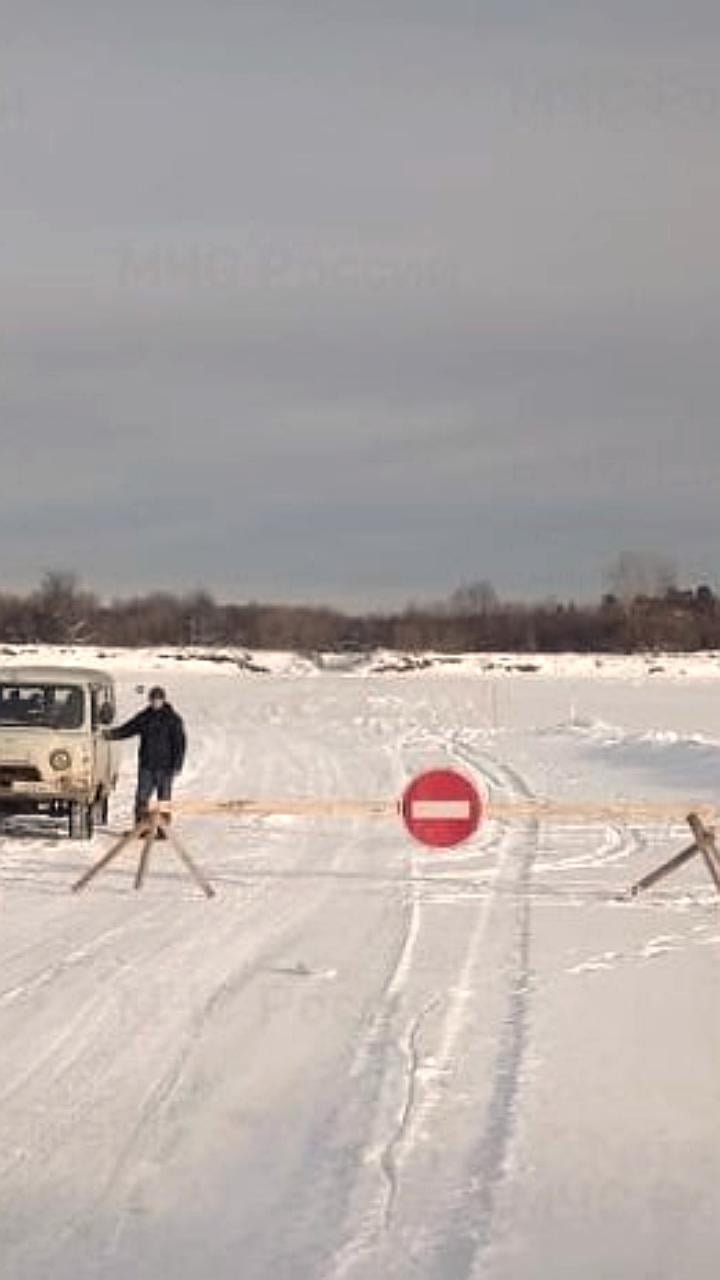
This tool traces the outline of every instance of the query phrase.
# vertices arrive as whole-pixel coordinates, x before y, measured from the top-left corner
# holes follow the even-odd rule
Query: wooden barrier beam
[[[599,822],[655,823],[684,825],[687,820],[687,807],[674,802],[610,801],[553,801],[542,797],[512,800],[490,798],[485,800],[485,817],[489,820],[513,821],[544,820],[556,823]],[[197,816],[236,814],[252,817],[293,816],[304,817],[345,817],[386,818],[399,816],[402,802],[393,800],[331,798],[269,797],[262,799],[245,798],[235,799],[190,798],[157,803],[157,812]],[[693,808],[704,822],[710,822],[720,815],[717,807],[700,802]]]
[[[73,891],[80,891],[135,838],[143,841],[134,887],[140,890],[147,875],[150,853],[157,838],[168,838],[174,851],[207,898],[214,897],[214,890],[202,873],[170,824],[173,814],[205,815],[231,813],[251,815],[346,816],[381,817],[398,816],[402,805],[396,801],[286,798],[261,800],[194,800],[157,802],[148,817],[112,845],[110,849],[73,884]],[[629,802],[611,804],[559,803],[530,798],[490,806],[488,816],[515,820],[519,817],[557,821],[617,821],[636,822],[661,819],[666,824],[679,817],[676,805],[657,804],[635,805]],[[700,854],[720,895],[720,852],[716,844],[714,828],[702,817],[698,807],[685,818],[693,834],[693,843],[636,882],[627,893],[631,898],[654,885]],[[705,811],[718,812],[706,805]]]
[[[156,807],[158,812],[198,816],[211,816],[215,814],[237,813],[249,816],[302,816],[385,817],[396,816],[400,810],[399,802],[378,800],[318,799],[283,797],[258,800],[252,799],[225,799],[221,800],[203,799],[159,802]]]

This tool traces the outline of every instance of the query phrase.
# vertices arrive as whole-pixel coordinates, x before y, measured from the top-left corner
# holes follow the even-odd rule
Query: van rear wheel
[[[74,801],[69,804],[68,825],[68,832],[70,839],[91,839],[94,831],[94,814],[93,805],[78,801]]]

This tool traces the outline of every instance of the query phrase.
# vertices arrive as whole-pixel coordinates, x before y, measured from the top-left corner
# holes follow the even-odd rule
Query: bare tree
[[[345,646],[434,650],[445,653],[490,650],[588,651],[623,652],[652,649],[720,649],[720,600],[708,584],[680,590],[675,585],[675,567],[662,557],[626,551],[611,568],[608,576],[616,592],[594,605],[551,600],[499,604],[491,584],[481,580],[462,585],[441,604],[411,605],[399,613],[351,615],[316,606],[220,603],[202,588],[179,596],[163,590],[101,605],[93,594],[82,589],[75,574],[63,571],[48,572],[37,590],[23,597],[0,589],[0,645],[35,643],[125,645],[241,645],[251,649],[275,648],[314,651]]]
[[[182,602],[184,640],[189,644],[211,646],[218,642],[217,615],[217,607],[211,594],[201,587],[186,596]]]
[[[613,595],[626,605],[641,596],[650,597],[663,596],[677,584],[677,567],[668,559],[658,554],[635,551],[623,551],[610,566],[607,573],[607,580]]]
[[[37,623],[39,638],[52,643],[82,643],[91,638],[92,618],[98,607],[97,599],[92,593],[82,590],[76,574],[65,570],[53,570],[46,573],[33,600]]]
[[[454,614],[464,616],[485,615],[494,611],[498,606],[498,596],[492,584],[486,580],[479,580],[469,583],[460,585],[450,596],[448,602],[449,611]]]

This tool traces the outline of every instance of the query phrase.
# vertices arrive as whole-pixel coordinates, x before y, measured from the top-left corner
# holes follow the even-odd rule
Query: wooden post
[[[155,842],[161,834],[172,844],[175,852],[189,872],[195,882],[208,899],[215,897],[215,891],[169,824],[169,808],[159,806],[150,813],[149,818],[144,819],[120,839],[72,885],[72,890],[76,892],[82,889],[122,851],[134,839],[144,840],[134,880],[134,887],[137,891],[142,888],[148,873],[150,854]]]
[[[158,812],[152,812],[145,833],[145,837],[139,860],[133,887],[137,890],[141,889],[147,874],[150,852],[158,833],[160,819]]]
[[[694,843],[673,857],[656,869],[643,877],[627,891],[629,896],[633,896],[657,883],[697,855],[698,851],[697,845]]]
[[[144,824],[139,823],[132,830],[124,835],[72,885],[72,891],[77,892],[81,890],[123,850],[132,840],[141,836]]]
[[[717,848],[714,829],[705,827],[697,814],[693,813],[688,816],[688,822],[695,838],[696,843],[702,854],[707,868],[718,892],[720,895],[720,853]]]
[[[181,860],[187,868],[192,877],[201,889],[207,898],[211,898],[215,896],[215,892],[213,888],[203,875],[190,855],[173,830],[168,829],[167,834],[168,838]]]
[[[686,818],[693,834],[694,842],[656,869],[647,874],[629,889],[627,896],[634,897],[643,890],[650,887],[671,874],[700,853],[718,892],[720,895],[720,853],[716,845],[714,828],[706,827],[697,813],[692,813]]]

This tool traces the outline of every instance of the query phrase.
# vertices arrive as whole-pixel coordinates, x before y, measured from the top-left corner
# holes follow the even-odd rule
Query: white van
[[[92,836],[95,822],[107,823],[109,798],[116,785],[118,773],[117,748],[103,737],[102,730],[115,719],[115,691],[112,677],[101,671],[67,667],[0,667],[0,813],[41,812],[67,817],[69,837],[84,840]]]

